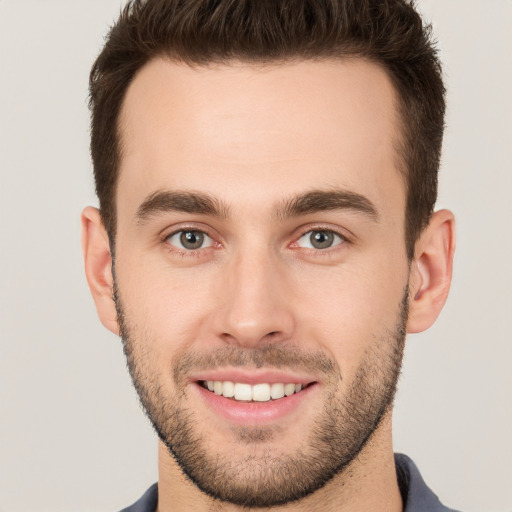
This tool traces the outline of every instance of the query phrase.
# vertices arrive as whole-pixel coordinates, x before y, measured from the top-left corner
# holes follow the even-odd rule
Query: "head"
[[[166,449],[165,453],[205,495],[244,506],[272,506],[300,500],[365,463],[366,475],[382,452],[391,452],[390,416],[406,333],[425,329],[435,320],[446,298],[451,272],[453,219],[449,212],[433,213],[444,112],[443,88],[435,52],[417,14],[408,2],[200,2],[157,1],[133,2],[121,14],[91,72],[92,150],[100,210],[84,211],[84,244],[87,274],[102,323],[123,338],[129,369],[143,405]]]
[[[411,1],[399,0],[349,2],[336,0],[327,0],[319,3],[301,0],[224,2],[218,1],[134,0],[128,2],[118,21],[112,28],[103,49],[92,68],[90,76],[91,147],[96,185],[102,218],[113,245],[116,231],[116,191],[122,147],[119,119],[126,91],[139,70],[151,60],[161,57],[192,66],[234,62],[269,64],[307,60],[362,58],[375,64],[385,71],[396,90],[396,108],[399,115],[396,140],[397,162],[406,187],[405,233],[408,256],[412,259],[415,243],[433,211],[437,195],[437,177],[443,136],[445,105],[441,68],[431,36],[430,27],[423,24]]]

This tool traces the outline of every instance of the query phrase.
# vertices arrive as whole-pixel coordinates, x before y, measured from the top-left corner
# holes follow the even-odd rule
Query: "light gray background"
[[[114,511],[134,501],[156,478],[156,440],[137,403],[128,378],[119,340],[100,326],[83,276],[78,217],[83,206],[95,203],[88,150],[88,112],[86,105],[88,72],[109,25],[118,12],[121,0],[0,0],[0,269],[0,511]],[[512,2],[508,0],[420,0],[420,8],[433,23],[440,43],[447,78],[449,107],[438,206],[452,208],[458,217],[458,246],[452,294],[437,324],[428,332],[410,337],[395,413],[395,448],[415,458],[427,481],[446,503],[469,512],[512,512],[512,270]]]

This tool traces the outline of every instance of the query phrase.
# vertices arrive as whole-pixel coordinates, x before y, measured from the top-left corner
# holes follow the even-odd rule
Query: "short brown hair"
[[[412,259],[415,242],[431,216],[437,196],[437,178],[444,126],[445,94],[440,65],[429,25],[424,25],[411,0],[130,0],[109,33],[104,47],[93,66],[90,75],[91,149],[96,187],[102,218],[113,245],[116,226],[115,194],[120,156],[118,119],[126,91],[137,72],[150,60],[160,56],[192,65],[205,65],[209,63],[228,63],[234,60],[263,63],[326,58],[362,57],[381,66],[388,74],[397,91],[402,131],[398,149],[403,165],[407,193],[405,234],[408,256]]]

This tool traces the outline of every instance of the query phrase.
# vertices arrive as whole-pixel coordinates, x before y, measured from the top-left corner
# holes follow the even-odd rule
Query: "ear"
[[[407,324],[407,333],[421,332],[429,328],[436,320],[447,299],[452,277],[453,258],[455,247],[455,220],[452,212],[444,209],[433,214],[429,223],[416,243],[415,250],[415,255],[411,265],[409,317]]]
[[[88,207],[83,210],[81,217],[82,231],[82,247],[84,259],[86,277],[95,303],[98,315],[103,325],[115,334],[119,335],[119,328],[113,294],[112,260],[108,235],[103,225],[99,211],[92,207]]]

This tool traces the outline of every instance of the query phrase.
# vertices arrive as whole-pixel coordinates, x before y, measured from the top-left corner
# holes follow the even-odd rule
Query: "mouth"
[[[245,403],[260,403],[277,401],[287,397],[298,394],[308,387],[314,384],[314,382],[304,384],[289,382],[284,383],[279,382],[267,383],[263,382],[254,384],[240,382],[213,380],[204,380],[198,382],[200,386],[214,394],[235,401]]]
[[[321,391],[322,387],[320,382],[309,376],[271,369],[251,371],[234,368],[229,368],[200,372],[203,374],[191,376],[190,389],[205,407],[204,414],[209,415],[213,413],[214,417],[226,420],[230,423],[247,426],[268,425],[276,421],[299,421],[305,404],[312,403]]]

